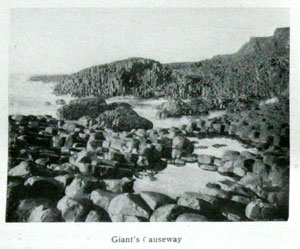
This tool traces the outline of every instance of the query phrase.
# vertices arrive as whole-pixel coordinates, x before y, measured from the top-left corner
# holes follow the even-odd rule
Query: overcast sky
[[[36,74],[67,73],[75,72],[89,66],[106,63],[131,57],[143,57],[157,60],[163,63],[172,62],[197,61],[221,54],[235,53],[252,36],[271,36],[276,28],[289,26],[289,9],[283,9],[15,9],[11,11],[10,26],[10,73]]]

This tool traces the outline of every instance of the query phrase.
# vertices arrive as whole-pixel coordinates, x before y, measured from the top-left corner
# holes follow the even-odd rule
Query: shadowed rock
[[[152,211],[151,209],[143,199],[138,195],[126,193],[125,194],[121,194],[112,199],[109,205],[108,210],[109,214],[116,215],[125,215],[142,217],[148,219],[149,219],[150,215],[151,215]]]
[[[167,195],[156,192],[146,191],[142,191],[140,194],[141,198],[142,197],[152,210],[154,210],[160,207],[161,206],[168,204],[175,204],[175,201]]]
[[[105,101],[101,98],[82,98],[84,99],[79,99],[71,100],[69,104],[62,107],[57,110],[57,115],[59,119],[74,120],[76,120],[84,116],[87,116],[93,118],[97,117],[100,114],[106,110],[106,105]]]
[[[179,215],[175,221],[178,222],[203,222],[208,221],[210,220],[206,217],[202,215],[194,213],[186,213]]]
[[[166,222],[175,221],[179,215],[184,214],[182,213],[187,213],[189,212],[189,208],[181,206],[174,204],[169,204],[162,206],[155,210],[151,216],[150,221],[151,222]]]
[[[99,115],[97,119],[97,123],[103,127],[112,129],[115,131],[130,131],[133,129],[145,129],[145,130],[154,128],[152,122],[138,115],[136,112],[129,108],[125,107],[118,107],[115,109],[110,111],[106,111]]]

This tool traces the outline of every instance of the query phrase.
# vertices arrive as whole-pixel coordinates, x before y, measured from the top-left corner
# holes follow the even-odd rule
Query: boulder
[[[180,158],[185,162],[190,163],[196,163],[198,160],[196,156],[184,156]]]
[[[112,149],[110,149],[105,155],[105,159],[115,161],[119,163],[121,163],[125,161],[124,155],[119,152],[119,151]]]
[[[57,200],[61,198],[63,195],[64,187],[61,183],[56,180],[52,178],[40,177],[38,176],[34,176],[27,179],[24,184],[27,187],[31,197],[35,197],[36,198],[41,197],[48,198],[53,200]]]
[[[225,161],[225,163],[223,163],[222,167],[219,167],[218,170],[221,170],[222,168],[223,172],[225,172],[229,173],[233,172],[234,166],[234,161]]]
[[[136,164],[138,160],[139,157],[137,153],[125,152],[124,154],[124,158],[126,162],[130,164],[131,163]]]
[[[46,208],[42,205],[38,206],[39,207],[34,208],[30,215],[28,219],[28,222],[60,222],[61,220],[60,212],[57,209],[53,208]]]
[[[222,156],[222,160],[225,161],[233,161],[241,154],[237,151],[234,151],[228,150],[224,152]]]
[[[79,127],[79,124],[78,124],[74,122],[69,121],[65,123],[64,123],[62,127],[63,130],[65,130],[65,132],[61,132],[60,135],[61,136],[67,137],[69,134],[75,132],[75,129]]]
[[[142,149],[144,150],[139,150],[140,154],[144,156],[151,165],[156,163],[160,161],[161,159],[161,153],[158,151],[153,147],[148,147],[146,148]]]
[[[288,185],[283,187],[276,193],[276,204],[280,207],[288,207],[289,199],[289,187]]]
[[[64,188],[72,182],[73,178],[73,177],[67,174],[63,175],[59,175],[53,178],[56,180],[56,181],[60,183],[63,187]]]
[[[259,221],[266,220],[272,220],[276,219],[277,211],[276,206],[272,204],[263,202],[260,200],[254,200],[248,204],[245,210],[245,215],[251,220]]]
[[[63,148],[69,149],[68,150],[72,148],[74,143],[74,135],[72,134],[68,135],[67,135],[65,139],[65,142]]]
[[[245,205],[241,204],[237,202],[229,201],[224,201],[220,206],[220,210],[223,216],[227,218],[228,220],[233,221],[241,221],[246,220],[245,211],[244,213]]]
[[[39,158],[35,160],[35,164],[37,164],[37,166],[46,167],[49,162],[49,159],[47,158]]]
[[[154,128],[152,122],[140,116],[134,111],[132,109],[123,107],[117,107],[116,109],[108,111],[106,111],[99,115],[97,119],[97,126],[99,126],[111,129],[115,131],[130,131],[133,129],[144,129],[146,130]]]
[[[192,153],[194,148],[193,149],[193,144],[186,138],[183,136],[175,136],[172,141],[172,147],[176,149],[182,149],[186,150],[191,153]]]
[[[214,160],[214,156],[206,155],[198,155],[198,163],[201,164],[213,164]]]
[[[90,138],[87,143],[86,149],[88,150],[86,151],[96,151],[101,150],[103,142],[102,140],[92,139]]]
[[[12,114],[11,119],[17,122],[23,123],[27,123],[29,118],[27,117],[29,116],[19,115],[13,115]]]
[[[251,203],[251,199],[247,197],[239,195],[233,195],[231,198],[232,201],[237,202],[241,204],[247,205],[250,201]]]
[[[43,207],[43,208],[47,209],[52,207],[51,201],[47,199],[43,198],[38,198],[34,199],[30,198],[32,199],[25,199],[21,201],[20,202],[16,210],[16,217],[17,221],[22,222],[27,222],[33,210],[38,207],[42,205]]]
[[[19,178],[15,179],[10,179],[10,177],[8,177],[7,188],[7,192],[6,211],[6,222],[9,222],[16,221],[15,212],[16,207],[17,207],[20,200],[25,199],[29,196],[28,189],[24,186],[23,181],[23,180]]]
[[[199,167],[203,170],[210,171],[217,171],[218,169],[218,167],[214,165],[212,165],[202,164],[198,163]]]
[[[148,221],[147,219],[142,217],[131,215],[120,215],[110,214],[110,217],[113,222],[143,222]]]
[[[257,186],[258,186],[262,187],[263,181],[262,177],[253,173],[248,172],[247,174],[238,181],[238,184],[243,186],[252,190],[255,190]]]
[[[70,163],[66,162],[67,163],[57,164],[52,164],[46,167],[53,171],[56,175],[65,175],[63,174],[73,175],[77,173],[79,173],[79,168],[74,165]]]
[[[96,160],[97,158],[97,153],[94,151],[88,151],[85,149],[77,153],[76,153],[70,157],[70,163],[76,166],[77,166],[80,171],[80,172],[85,173],[86,169],[86,164],[91,164],[93,160]]]
[[[93,178],[89,177],[88,178],[84,177],[75,177],[70,185],[65,188],[65,192],[66,196],[75,199],[89,198],[92,191],[96,189],[101,188],[103,189],[105,186],[103,182]]]
[[[175,159],[174,162],[174,166],[178,167],[182,167],[185,166],[186,162],[180,159]]]
[[[255,162],[255,160],[251,158],[246,158],[242,160],[241,161],[241,162],[239,166],[244,168],[248,171],[252,172],[253,170],[253,166]]]
[[[184,156],[186,156],[186,152],[184,150],[178,149],[172,149],[172,151],[171,155],[173,159],[179,159],[183,157]]]
[[[196,193],[185,193],[184,195],[180,196],[177,202],[178,205],[188,207],[192,209],[194,209],[201,212],[211,211],[214,210],[214,205],[204,200],[203,199],[203,195]]]
[[[246,175],[247,171],[247,169],[243,167],[234,167],[233,171],[233,175],[234,174],[237,176],[242,177]]]
[[[59,119],[68,120],[77,120],[83,116],[87,116],[92,118],[96,118],[100,114],[106,110],[107,106],[104,100],[105,99],[97,98],[83,98],[79,99],[75,99],[70,101],[68,105],[65,105],[57,110],[57,116]]]
[[[143,191],[139,194],[148,205],[153,211],[161,206],[168,204],[175,204],[175,202],[173,199],[166,195],[161,193],[148,191]]]
[[[231,197],[231,196],[230,192],[222,190],[223,189],[215,188],[205,188],[201,190],[201,193],[205,195],[209,195],[210,196],[219,198],[224,199],[230,199]]]
[[[85,221],[85,219],[91,207],[91,203],[86,199],[83,199],[75,200],[66,196],[64,196],[57,204],[57,209],[60,210],[63,220],[67,222],[80,222]]]
[[[33,163],[29,161],[22,161],[20,164],[12,168],[8,171],[8,176],[13,176],[26,177],[30,175],[31,174],[32,166],[33,168]]]
[[[265,179],[267,178],[270,170],[270,166],[269,166],[265,164],[264,164],[262,160],[257,159],[253,165],[252,168],[253,173],[261,176]]]
[[[166,222],[175,221],[180,214],[186,213],[190,211],[189,208],[177,205],[178,204],[166,204],[168,205],[164,205],[155,210],[151,216],[150,221],[151,222]]]
[[[111,222],[111,220],[108,214],[103,210],[91,210],[88,214],[85,220],[85,222]]]
[[[271,184],[272,186],[276,187],[282,187],[287,185],[289,181],[289,169],[284,167],[281,167],[273,165],[271,168],[271,169],[268,176],[268,180]]]
[[[209,203],[214,206],[218,204],[218,198],[213,196],[207,195],[203,193],[195,192],[186,192],[185,194],[189,195],[194,196],[198,199],[200,199],[204,201]]]
[[[107,179],[103,180],[103,181],[105,185],[105,189],[108,191],[115,193],[119,193],[129,192],[133,192],[133,180],[132,180],[128,178],[124,178],[120,179]]]
[[[145,156],[139,156],[137,161],[136,163],[137,167],[146,168],[151,168],[151,166],[149,162]]]
[[[194,213],[186,213],[179,215],[175,221],[178,222],[199,222],[208,221],[210,220],[206,217],[202,215]]]
[[[219,167],[223,166],[223,161],[219,158],[214,158],[214,165],[218,166]]]
[[[90,198],[94,204],[102,208],[107,211],[111,200],[118,195],[115,193],[110,192],[105,190],[99,189],[95,189],[97,190],[92,191]]]
[[[109,214],[112,215],[125,215],[142,217],[148,219],[153,211],[151,209],[147,204],[139,195],[127,193],[123,193],[125,194],[120,194],[113,198],[110,203],[108,209]]]

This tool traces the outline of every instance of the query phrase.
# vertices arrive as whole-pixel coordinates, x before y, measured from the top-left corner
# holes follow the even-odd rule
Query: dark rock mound
[[[62,107],[57,110],[57,115],[59,119],[74,120],[76,120],[84,116],[87,116],[91,118],[95,118],[100,114],[105,111],[107,106],[103,98],[83,98],[82,99],[78,99],[72,100],[69,104]]]
[[[104,100],[100,98],[84,98],[82,99],[77,99],[70,101],[70,103],[58,109],[57,114],[58,118],[62,119],[71,120],[79,120],[79,122],[85,122],[87,126],[87,124],[91,121],[90,125],[100,126],[104,128],[108,128],[112,129],[116,131],[130,131],[133,129],[152,129],[154,125],[150,121],[144,118],[139,116],[136,112],[132,110],[130,104],[126,103],[118,102],[106,104]]]
[[[145,130],[154,128],[152,122],[138,115],[136,112],[129,108],[122,106],[120,106],[113,110],[107,111],[106,111],[99,115],[97,119],[97,121],[101,126],[112,129],[115,131],[130,131],[133,129],[145,129]]]

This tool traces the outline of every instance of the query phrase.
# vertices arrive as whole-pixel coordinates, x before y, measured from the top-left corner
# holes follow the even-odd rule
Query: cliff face
[[[282,28],[276,30],[273,36],[269,37],[254,37],[239,50],[235,54],[216,56],[211,59],[194,63],[168,64],[164,66],[172,70],[173,81],[180,84],[168,85],[170,89],[166,92],[175,92],[178,97],[195,97],[202,96],[209,97],[213,96],[226,97],[241,97],[243,96],[270,97],[274,95],[280,95],[287,89],[289,82],[289,28]]]
[[[273,36],[269,37],[252,37],[249,42],[244,45],[236,54],[216,56],[211,59],[197,62],[185,63],[178,63],[162,64],[156,61],[142,58],[134,58],[103,65],[91,67],[59,79],[54,92],[59,95],[64,94],[70,94],[77,97],[91,96],[114,96],[132,94],[141,97],[167,96],[172,97],[190,98],[201,97],[222,97],[226,98],[252,96],[262,98],[280,95],[287,92],[289,81],[289,28],[280,28],[275,31]]]

